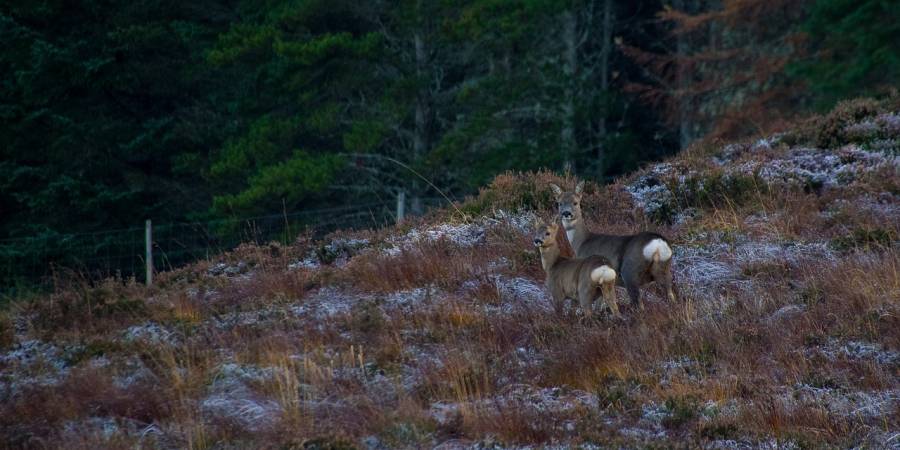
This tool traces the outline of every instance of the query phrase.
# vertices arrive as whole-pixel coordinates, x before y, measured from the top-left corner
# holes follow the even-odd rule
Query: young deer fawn
[[[655,281],[661,284],[670,300],[676,301],[672,283],[671,260],[673,252],[666,238],[656,233],[646,232],[626,236],[600,234],[589,232],[583,217],[581,205],[582,192],[584,185],[583,180],[576,187],[574,192],[566,192],[554,183],[550,185],[556,196],[561,220],[570,243],[578,258],[597,255],[607,259],[619,274],[619,278],[627,290],[632,304],[638,304],[643,310],[643,302],[641,298],[641,286]]]
[[[558,223],[547,224],[539,219],[535,224],[534,243],[539,249],[542,265],[546,274],[545,283],[551,294],[557,314],[561,314],[565,298],[577,299],[587,319],[592,317],[592,304],[600,290],[614,317],[620,317],[615,295],[616,272],[605,258],[598,256],[591,256],[584,258],[568,258],[560,255],[560,249],[557,241]]]

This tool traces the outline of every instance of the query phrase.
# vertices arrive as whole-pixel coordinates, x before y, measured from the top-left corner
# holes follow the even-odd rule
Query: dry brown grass
[[[127,448],[142,445],[183,448],[252,447],[285,448],[349,448],[376,441],[387,448],[429,448],[441,443],[523,445],[591,443],[611,447],[704,447],[716,440],[735,440],[750,446],[775,440],[812,448],[878,445],[900,429],[898,403],[875,404],[900,391],[897,351],[900,347],[900,224],[883,212],[896,205],[897,182],[885,171],[848,187],[821,192],[748,186],[740,200],[727,195],[729,186],[702,198],[686,191],[680,200],[700,211],[678,224],[656,224],[635,206],[625,187],[630,177],[603,188],[588,182],[584,202],[592,229],[623,234],[649,228],[671,236],[676,246],[676,263],[694,264],[697,272],[721,270],[725,275],[685,272],[679,303],[669,303],[650,287],[646,311],[625,306],[625,320],[584,321],[554,314],[540,302],[516,291],[511,279],[536,290],[544,275],[528,235],[503,222],[486,227],[483,241],[466,248],[445,237],[405,243],[396,255],[384,251],[390,239],[440,223],[473,223],[476,216],[523,208],[548,219],[555,214],[549,182],[572,188],[575,179],[542,172],[534,174],[503,174],[477,196],[457,206],[470,217],[446,210],[384,230],[330,235],[324,243],[301,239],[294,245],[245,246],[219,258],[226,266],[243,268],[223,275],[212,260],[160,275],[158,288],[148,289],[125,280],[95,283],[74,276],[41,301],[23,302],[0,315],[0,347],[7,356],[30,338],[56,346],[35,357],[0,360],[0,434],[7,447]],[[287,269],[288,265],[322,250],[329,242],[350,237],[368,238],[370,247],[324,259],[318,268]],[[700,146],[671,161],[716,179],[709,157],[717,148]],[[127,329],[150,324],[171,332],[171,337],[126,339]],[[213,414],[203,403],[215,388],[235,409]],[[87,424],[95,419],[110,419],[118,427],[106,433]],[[8,388],[12,375],[46,382]],[[808,139],[841,138],[836,125]],[[751,157],[771,158],[786,149],[776,147]],[[766,256],[735,254],[745,244]],[[245,378],[221,372],[226,365],[248,374]],[[823,120],[839,125],[853,110]],[[590,398],[589,406],[553,396]],[[796,244],[814,249],[805,254],[790,254]],[[696,260],[678,259],[689,246]],[[849,343],[864,347],[860,352],[840,347]],[[518,398],[516,392],[539,393]]]

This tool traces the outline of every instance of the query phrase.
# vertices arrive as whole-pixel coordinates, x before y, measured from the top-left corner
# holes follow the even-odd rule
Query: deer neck
[[[588,232],[583,219],[580,217],[572,222],[563,222],[567,237],[572,248],[576,251],[588,236]]]
[[[542,266],[545,272],[549,273],[550,269],[555,265],[560,256],[560,250],[558,246],[555,245],[547,247],[541,247],[539,251],[540,251]]]

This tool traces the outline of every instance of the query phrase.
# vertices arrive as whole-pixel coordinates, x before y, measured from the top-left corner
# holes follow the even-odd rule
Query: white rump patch
[[[590,274],[592,280],[595,282],[600,284],[610,282],[615,280],[616,274],[615,270],[606,265],[603,265],[592,270]]]
[[[666,261],[670,259],[672,255],[672,251],[668,244],[663,239],[657,238],[649,242],[643,249],[643,255],[647,261]]]

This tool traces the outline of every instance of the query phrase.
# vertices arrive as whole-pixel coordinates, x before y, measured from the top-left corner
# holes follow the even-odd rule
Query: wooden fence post
[[[152,224],[150,219],[147,219],[145,223],[145,256],[146,278],[146,284],[148,287],[152,285],[153,271],[152,239]]]
[[[396,221],[398,224],[404,220],[405,214],[405,207],[406,195],[404,190],[400,190],[397,197],[396,214]]]

